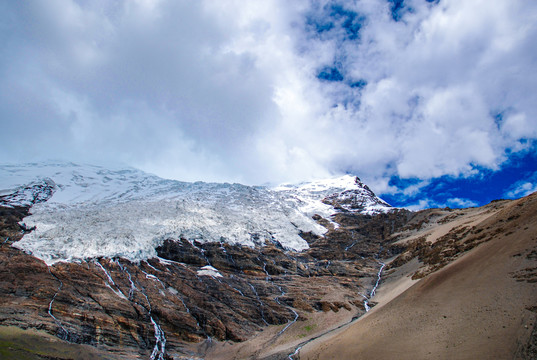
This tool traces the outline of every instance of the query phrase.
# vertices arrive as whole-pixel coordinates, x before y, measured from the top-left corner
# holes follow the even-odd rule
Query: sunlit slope
[[[485,242],[463,254],[451,263],[422,279],[391,301],[377,308],[345,330],[306,345],[300,352],[300,359],[492,359],[535,358],[535,330],[537,303],[537,193],[516,201],[507,202],[491,216],[474,226],[464,240],[474,241],[477,233]]]

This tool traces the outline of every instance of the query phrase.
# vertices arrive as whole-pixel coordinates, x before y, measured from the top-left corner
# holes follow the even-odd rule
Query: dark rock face
[[[27,185],[8,195],[0,196],[0,206],[9,208],[16,207],[30,207],[36,204],[47,201],[54,193],[56,186],[54,182],[50,179],[46,179]]]
[[[392,241],[391,235],[398,231],[415,216],[415,213],[402,209],[395,209],[387,213],[382,213],[375,215],[360,215],[349,213],[339,213],[335,215],[333,220],[339,224],[339,228],[330,230],[324,237],[320,237],[312,241],[308,241],[311,249],[307,252],[316,258],[331,260],[354,260],[371,257],[388,258],[394,255],[399,250],[388,246]]]
[[[325,237],[303,234],[311,248],[303,253],[289,252],[272,243],[257,248],[219,243],[201,243],[184,239],[168,239],[156,250],[159,257],[136,263],[123,259],[94,259],[77,263],[58,263],[49,267],[40,260],[9,245],[19,240],[25,231],[18,223],[28,214],[28,207],[0,208],[0,291],[0,324],[41,329],[73,343],[88,344],[106,349],[115,357],[148,356],[156,349],[156,356],[182,353],[182,344],[210,339],[244,341],[267,326],[287,324],[315,312],[347,310],[355,311],[357,316],[364,312],[362,293],[367,293],[373,285],[378,267],[376,258],[391,255],[386,245],[388,236],[406,223],[413,214],[403,210],[374,216],[365,216],[342,212],[333,219],[340,224],[339,228],[330,230]],[[344,293],[346,301],[331,301],[328,296],[334,291]],[[210,265],[218,270],[203,276],[202,267]]]
[[[339,193],[335,193],[327,196],[321,201],[324,203],[332,206],[336,209],[343,212],[360,212],[372,207],[386,208],[390,208],[391,206],[376,196],[372,190],[368,186],[361,182],[357,176],[355,179],[355,183],[359,189],[347,190]]]

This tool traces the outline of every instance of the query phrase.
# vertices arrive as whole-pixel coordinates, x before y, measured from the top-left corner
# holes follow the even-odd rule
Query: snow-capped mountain
[[[69,163],[48,162],[20,165],[0,165],[0,206],[32,206],[32,215],[24,219],[27,226],[37,228],[14,245],[50,263],[103,256],[108,257],[119,256],[137,261],[157,256],[155,250],[165,239],[184,239],[202,242],[225,242],[250,246],[262,245],[269,241],[291,250],[300,251],[308,248],[307,242],[300,236],[300,232],[310,232],[317,235],[323,235],[327,230],[311,218],[316,214],[328,220],[335,212],[348,211],[369,214],[388,211],[391,207],[376,196],[358,178],[348,175],[338,178],[294,185],[283,185],[275,188],[199,182],[191,183],[163,179],[132,168],[109,169],[104,167]]]
[[[317,214],[327,218],[339,211],[347,211],[356,212],[364,214],[373,214],[388,211],[391,207],[388,203],[377,197],[357,176],[345,175],[337,178],[319,180],[298,184],[286,184],[278,186],[274,190],[285,194],[291,198],[299,200],[299,209],[310,216]]]

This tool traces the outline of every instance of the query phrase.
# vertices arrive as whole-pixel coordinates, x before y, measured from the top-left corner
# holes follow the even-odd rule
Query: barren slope
[[[446,245],[464,250],[464,244],[481,244],[467,252],[446,266],[423,278],[384,306],[378,307],[347,328],[305,345],[300,352],[301,359],[477,359],[490,359],[535,358],[537,295],[537,193],[525,198],[503,204],[489,217],[478,224],[474,224],[457,239]]]

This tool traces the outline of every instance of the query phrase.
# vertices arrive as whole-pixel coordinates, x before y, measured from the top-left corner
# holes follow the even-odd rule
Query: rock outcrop
[[[255,248],[225,243],[201,243],[184,239],[169,239],[156,249],[158,257],[136,263],[122,258],[98,258],[69,263],[59,262],[49,267],[42,261],[11,246],[29,230],[18,224],[29,214],[29,207],[1,207],[0,214],[2,244],[0,251],[0,293],[3,301],[0,307],[0,324],[43,330],[71,343],[91,345],[108,351],[114,357],[150,357],[153,352],[163,357],[182,354],[184,344],[216,340],[240,342],[270,326],[279,326],[282,330],[288,325],[305,320],[316,312],[352,311],[355,317],[365,312],[362,297],[372,287],[378,267],[376,258],[385,246],[386,230],[401,227],[403,211],[400,215],[363,216],[348,214],[342,215],[341,226],[328,232],[325,237],[302,234],[311,245],[308,251],[298,253],[285,250],[276,243],[267,242],[264,246]],[[331,292],[343,294],[346,301],[330,301]],[[216,270],[208,275],[201,270],[210,265]]]

